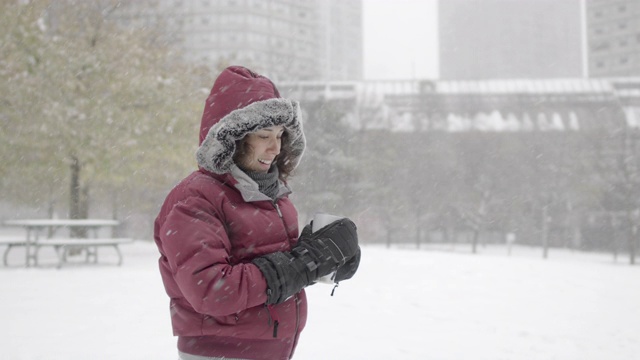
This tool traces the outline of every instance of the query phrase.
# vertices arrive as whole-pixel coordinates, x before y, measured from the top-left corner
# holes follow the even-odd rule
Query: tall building
[[[640,0],[586,0],[586,26],[588,42],[588,69],[590,77],[599,77],[640,76]]]
[[[453,80],[458,79],[555,78],[580,77],[584,76],[581,0],[440,0],[439,7],[440,78]]]
[[[204,0],[195,1],[174,0],[125,0],[116,15],[122,23],[132,26],[147,26],[151,24],[162,24],[186,60],[210,65],[222,63],[244,64],[276,80],[362,80],[363,74],[362,1],[358,0]]]
[[[364,58],[363,41],[362,0],[316,0],[315,3],[320,6],[322,19],[320,32],[324,37],[324,46],[320,46],[320,51],[326,54],[322,61],[325,68],[321,79],[330,80],[362,80],[364,72],[363,64]]]

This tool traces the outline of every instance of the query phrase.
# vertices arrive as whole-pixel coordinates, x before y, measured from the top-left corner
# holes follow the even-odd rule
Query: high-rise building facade
[[[584,75],[581,15],[581,0],[440,0],[439,5],[440,78],[445,79],[555,78],[580,77]]]
[[[439,3],[440,77],[444,79],[539,78],[577,77],[640,77],[640,0],[443,0]]]
[[[586,0],[586,27],[588,42],[588,71],[590,77],[609,77],[640,76],[640,0]]]
[[[162,23],[186,60],[207,64],[244,64],[276,80],[361,80],[363,76],[362,0],[200,0],[196,1],[176,0],[125,0],[117,15],[123,23],[138,26]]]

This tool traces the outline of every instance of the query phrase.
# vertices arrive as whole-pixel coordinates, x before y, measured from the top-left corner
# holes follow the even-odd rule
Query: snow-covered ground
[[[481,254],[424,249],[365,246],[361,266],[354,280],[342,283],[331,298],[331,286],[319,284],[308,289],[310,308],[308,324],[302,335],[295,359],[325,360],[330,359],[577,359],[640,359],[640,266],[629,266],[625,258],[614,262],[611,255],[574,253],[552,249],[549,260],[542,260],[540,249],[514,248],[512,256],[507,256],[505,248],[483,248]],[[1,342],[0,359],[27,359],[114,359],[176,359],[175,340],[171,334],[168,305],[156,266],[157,256],[154,243],[139,241],[121,248],[125,257],[123,267],[107,265],[109,248],[102,250],[104,265],[76,265],[57,270],[51,267],[25,269],[16,265],[23,260],[23,249],[13,249],[9,260],[15,265],[0,268],[0,336]]]

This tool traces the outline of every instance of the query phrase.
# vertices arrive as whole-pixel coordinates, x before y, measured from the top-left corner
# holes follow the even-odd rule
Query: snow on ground
[[[545,359],[640,359],[640,266],[629,266],[624,258],[614,262],[611,255],[575,253],[551,249],[549,260],[542,259],[540,250],[516,247],[510,257],[502,247],[480,249],[482,254],[472,255],[467,252],[395,247],[391,249],[371,245],[363,247],[361,268],[355,278],[341,284],[332,298],[330,285],[317,284],[308,289],[310,311],[307,327],[303,333],[294,359],[324,360],[329,359]],[[1,358],[14,360],[135,359],[176,359],[175,340],[171,334],[168,305],[157,269],[157,253],[153,242],[139,241],[121,248],[125,257],[123,267],[108,265],[110,249],[102,249],[102,265],[71,265],[58,270],[52,267],[22,269],[24,249],[12,249],[9,268],[0,266],[0,320]],[[53,253],[47,263],[54,264]]]

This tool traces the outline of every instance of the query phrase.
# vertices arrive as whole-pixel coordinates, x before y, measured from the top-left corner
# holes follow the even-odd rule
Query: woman
[[[155,222],[154,237],[161,255],[159,262],[162,279],[170,299],[170,310],[174,335],[178,336],[178,348],[181,359],[290,359],[306,322],[307,304],[304,288],[320,278],[337,270],[335,282],[348,279],[356,272],[360,256],[355,225],[348,219],[337,221],[313,233],[307,225],[298,239],[297,212],[287,196],[292,192],[285,181],[301,158],[305,145],[298,103],[281,97],[274,84],[270,80],[243,67],[234,66],[224,70],[216,80],[206,102],[201,124],[199,148],[197,152],[198,169],[178,184],[168,195]]]

